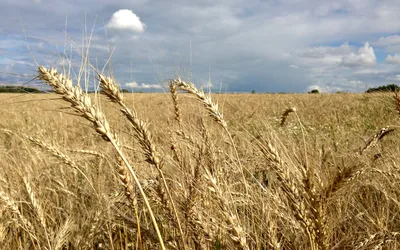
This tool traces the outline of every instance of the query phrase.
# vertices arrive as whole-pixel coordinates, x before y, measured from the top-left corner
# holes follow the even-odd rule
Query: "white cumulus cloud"
[[[400,54],[397,53],[395,54],[392,56],[393,55],[388,55],[385,60],[387,63],[392,64],[400,64]]]
[[[359,80],[353,80],[349,81],[349,84],[352,85],[358,85],[363,84],[363,82]]]
[[[376,64],[376,57],[374,51],[374,49],[370,46],[368,42],[366,42],[363,47],[360,48],[357,53],[353,53],[353,52],[343,57],[340,63],[341,65],[349,67],[354,67],[371,66],[375,66]]]
[[[308,48],[301,53],[302,56],[308,58],[325,58],[328,56],[337,56],[346,55],[353,51],[351,47],[350,47],[348,43],[343,43],[342,45],[338,47],[328,46],[321,46]]]
[[[351,90],[363,91],[365,87],[365,83],[363,81],[359,80],[350,80],[346,78],[341,77],[337,77],[335,82],[328,79],[327,81],[321,81],[318,83],[310,85],[307,87],[307,91],[312,91],[310,90],[317,89],[319,92],[324,93],[332,93],[340,91],[353,91]]]
[[[129,82],[125,84],[125,86],[138,89],[162,89],[162,86],[158,84],[152,84],[140,83],[140,84],[135,81],[131,82]]]
[[[322,84],[310,85],[307,87],[307,91],[309,92],[313,90],[317,90],[321,93],[331,93],[339,91],[343,91],[342,90],[341,88],[334,85],[336,83],[333,83],[329,84]]]
[[[125,84],[127,87],[136,88],[138,85],[139,84],[135,81],[131,82],[129,82]]]
[[[147,84],[143,83],[139,85],[138,88],[145,89],[162,89],[162,86],[158,84]]]
[[[379,46],[387,46],[396,45],[400,44],[400,35],[391,35],[393,36],[381,37],[375,42],[372,44]]]
[[[325,90],[323,87],[316,85],[310,85],[307,87],[307,91],[318,90],[320,92],[326,92],[326,88]]]
[[[107,24],[106,27],[110,29],[126,31],[142,32],[145,30],[146,26],[135,13],[132,12],[132,10],[124,9],[120,9],[113,14],[110,20]]]

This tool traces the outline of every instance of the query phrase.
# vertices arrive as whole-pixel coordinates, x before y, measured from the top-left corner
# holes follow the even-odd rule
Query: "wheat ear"
[[[33,226],[22,214],[19,209],[17,204],[5,193],[2,191],[0,191],[0,199],[10,208],[12,212],[16,214],[20,220],[23,226],[22,227],[23,229],[29,233],[31,237],[37,241],[38,240],[33,233],[35,231]]]
[[[390,133],[394,132],[395,130],[395,128],[387,127],[383,127],[385,128],[382,128],[368,140],[364,146],[360,148],[359,153],[361,155],[367,150],[375,145],[384,137]]]
[[[238,218],[232,213],[228,206],[228,201],[227,201],[223,192],[218,185],[216,177],[212,175],[210,171],[205,167],[205,176],[209,181],[210,185],[209,189],[214,193],[219,201],[220,207],[225,218],[225,220],[228,225],[228,230],[231,240],[237,245],[238,249],[249,250],[249,247],[248,247],[245,233],[241,226],[240,226]]]
[[[171,95],[172,101],[174,107],[175,119],[178,123],[179,127],[181,124],[181,120],[180,111],[178,103],[178,98],[176,85],[174,81],[172,80],[170,80],[170,84],[169,87]]]
[[[243,180],[243,183],[247,194],[249,193],[248,186],[244,172],[244,168],[251,176],[253,174],[241,164],[241,160],[232,136],[228,128],[227,123],[222,114],[219,110],[218,105],[212,101],[211,95],[206,95],[203,90],[196,88],[193,83],[187,83],[179,78],[170,80],[178,87],[178,88],[187,92],[195,96],[203,105],[206,109],[210,117],[211,117],[221,126],[222,126],[228,136],[235,154],[235,156],[239,166]]]
[[[206,95],[203,90],[199,90],[191,83],[187,83],[179,78],[178,79],[174,79],[170,81],[175,84],[174,85],[178,86],[179,89],[186,91],[191,94],[195,95],[198,100],[203,104],[211,117],[226,130],[227,130],[227,124],[224,118],[222,112],[221,114],[218,108],[218,104],[213,103],[213,102],[210,95]]]
[[[44,230],[47,230],[47,225],[46,221],[45,214],[40,203],[37,198],[29,180],[25,177],[23,177],[23,181],[25,185],[27,193],[28,193],[31,203],[38,217],[38,219],[40,223]]]
[[[141,146],[145,156],[147,162],[152,165],[156,167],[161,178],[165,189],[172,206],[172,211],[176,220],[177,225],[180,232],[182,243],[183,248],[186,249],[183,231],[182,229],[180,220],[170,191],[165,178],[164,174],[162,170],[162,166],[163,166],[158,153],[152,139],[152,136],[145,122],[140,120],[135,110],[128,108],[124,102],[122,93],[119,89],[116,83],[112,78],[106,77],[102,74],[98,74],[99,79],[101,88],[102,88],[101,92],[107,96],[112,102],[117,103],[121,107],[121,111],[125,116],[131,124],[135,132],[135,136]],[[167,204],[167,200],[164,196],[161,184],[158,189],[159,195],[163,201],[163,204]],[[168,206],[166,206],[168,210],[171,210]]]
[[[80,86],[73,86],[71,80],[58,73],[54,68],[47,70],[44,66],[39,66],[38,70],[39,72],[39,79],[43,81],[54,89],[56,93],[63,96],[63,99],[72,104],[72,107],[82,116],[91,122],[96,131],[107,141],[111,142],[113,146],[125,164],[139,189],[141,195],[149,212],[152,222],[158,237],[161,248],[165,249],[164,243],[153,212],[146,195],[137,177],[135,172],[123,153],[119,146],[118,140],[115,133],[112,133],[109,125],[103,113],[94,105],[92,105],[90,97],[81,90]]]

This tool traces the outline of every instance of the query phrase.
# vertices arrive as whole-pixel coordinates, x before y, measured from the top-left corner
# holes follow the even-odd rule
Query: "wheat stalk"
[[[105,155],[97,151],[90,150],[78,149],[66,149],[71,152],[72,152],[85,154],[90,155],[96,156],[104,159],[108,159],[109,158]]]
[[[135,132],[135,136],[138,140],[144,152],[147,162],[157,167],[157,169],[162,169],[162,162],[161,162],[153,142],[152,136],[145,122],[140,120],[136,112],[125,105],[123,98],[123,94],[119,90],[117,84],[111,78],[98,74],[99,79],[101,88],[102,88],[101,92],[107,96],[110,100],[116,103],[121,106],[121,112],[125,115],[132,125]]]
[[[218,104],[213,103],[213,102],[210,95],[206,95],[203,91],[204,90],[198,90],[193,84],[189,83],[187,83],[179,78],[171,80],[171,84],[172,83],[182,90],[189,92],[191,94],[195,95],[199,101],[203,104],[211,117],[226,130],[227,130],[227,124],[224,118],[222,112],[221,114],[218,108]]]
[[[23,229],[29,233],[31,237],[37,241],[37,239],[35,235],[33,234],[35,231],[33,225],[23,216],[18,207],[18,206],[5,192],[1,191],[0,192],[0,199],[10,208],[13,213],[17,215],[23,226],[22,227]]]
[[[325,197],[321,197],[321,193],[316,190],[312,176],[313,174],[310,168],[302,167],[299,171],[302,178],[301,180],[285,172],[283,168],[285,162],[281,157],[277,149],[269,142],[265,145],[259,142],[258,146],[262,153],[269,163],[269,165],[274,172],[289,202],[289,206],[292,211],[295,218],[300,223],[307,234],[311,245],[311,249],[328,249],[326,226],[325,210],[324,205]]]
[[[362,241],[357,244],[355,248],[356,250],[363,249],[372,249],[376,250],[381,249],[384,247],[387,242],[395,240],[400,237],[400,232],[378,232],[370,235]]]
[[[228,225],[228,231],[232,240],[238,248],[248,250],[249,248],[247,244],[246,235],[237,218],[230,210],[228,206],[228,203],[223,192],[218,185],[216,177],[212,175],[210,171],[206,167],[205,169],[206,177],[210,184],[209,190],[213,192],[217,197],[223,214],[225,218],[225,220]]]
[[[47,226],[45,214],[43,209],[34,192],[30,182],[26,177],[23,177],[23,181],[25,185],[27,193],[28,193],[31,203],[38,217],[40,223],[44,229],[45,230],[47,230]]]
[[[96,192],[96,190],[90,180],[78,165],[71,159],[66,155],[56,148],[38,139],[31,136],[29,136],[26,138],[34,144],[42,148],[43,148],[49,152],[54,156],[62,160],[64,164],[68,165],[76,170],[86,179],[88,183],[95,192]]]
[[[90,97],[86,94],[82,92],[81,86],[73,86],[71,80],[58,73],[54,68],[47,70],[44,66],[39,66],[38,70],[39,72],[39,79],[43,81],[54,89],[56,93],[62,95],[64,100],[71,103],[73,108],[82,116],[91,122],[96,131],[107,141],[111,142],[111,143],[125,164],[139,189],[141,195],[145,203],[151,218],[152,222],[157,234],[161,248],[165,249],[164,243],[155,217],[147,198],[139,181],[134,170],[124,155],[120,148],[116,134],[111,132],[111,128],[104,115],[96,106],[92,105]]]
[[[139,119],[136,112],[132,109],[128,108],[124,102],[122,93],[119,90],[118,86],[114,80],[101,74],[98,74],[100,85],[102,89],[102,93],[106,95],[110,100],[116,103],[121,107],[121,111],[126,117],[131,124],[135,132],[135,136],[141,146],[143,151],[146,158],[146,162],[155,166],[158,171],[160,177],[167,194],[172,206],[172,210],[167,206],[166,206],[174,215],[177,225],[179,231],[181,236],[182,243],[183,248],[186,249],[186,246],[180,220],[170,191],[165,178],[164,174],[162,170],[163,165],[160,159],[159,154],[156,149],[155,145],[152,139],[152,136],[148,128],[146,123]],[[168,204],[168,200],[165,196],[162,185],[159,185],[157,190],[162,201],[164,205]]]
[[[64,249],[64,247],[68,240],[71,235],[71,226],[73,223],[72,219],[70,218],[68,218],[64,223],[61,228],[60,227],[54,239],[53,248],[55,250],[60,250]]]
[[[395,131],[395,128],[387,127],[383,127],[385,128],[382,128],[367,141],[364,146],[360,148],[359,153],[361,155],[367,150],[377,144],[382,138],[391,133]]]
[[[195,96],[203,105],[206,109],[210,117],[212,117],[225,131],[229,138],[232,147],[242,176],[243,182],[247,196],[249,194],[248,185],[244,172],[246,170],[248,174],[252,175],[251,171],[250,171],[242,165],[240,157],[234,141],[232,136],[228,128],[227,122],[225,120],[222,113],[219,110],[218,105],[212,101],[211,95],[206,95],[203,90],[200,90],[195,87],[193,83],[187,83],[180,78],[176,79],[171,80],[178,88],[187,92]]]

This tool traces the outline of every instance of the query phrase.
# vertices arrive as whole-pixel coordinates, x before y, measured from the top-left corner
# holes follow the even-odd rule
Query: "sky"
[[[64,0],[0,0],[0,84],[26,84],[36,87],[37,81],[30,82],[36,73],[36,62],[48,67],[61,64],[67,60],[73,68],[78,68],[82,61],[81,51],[88,51],[90,63],[101,69],[105,66],[110,69],[121,87],[135,91],[165,91],[165,81],[178,75],[200,87],[216,92],[279,92],[302,93],[315,89],[325,92],[350,91],[363,92],[372,87],[389,84],[400,84],[400,1],[372,0],[337,0],[333,1],[313,0],[221,0],[217,1],[149,0]]]

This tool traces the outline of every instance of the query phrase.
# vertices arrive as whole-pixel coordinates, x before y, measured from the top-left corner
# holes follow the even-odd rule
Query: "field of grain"
[[[102,84],[103,93],[86,95],[72,91],[72,87],[51,77],[52,72],[42,70],[42,80],[57,89],[59,94],[0,94],[0,249],[325,249],[398,249],[400,233],[400,135],[397,129],[400,124],[399,108],[393,94],[214,94],[210,96],[181,81],[173,81],[166,93],[152,94],[124,94],[123,98],[110,80],[105,78]]]

